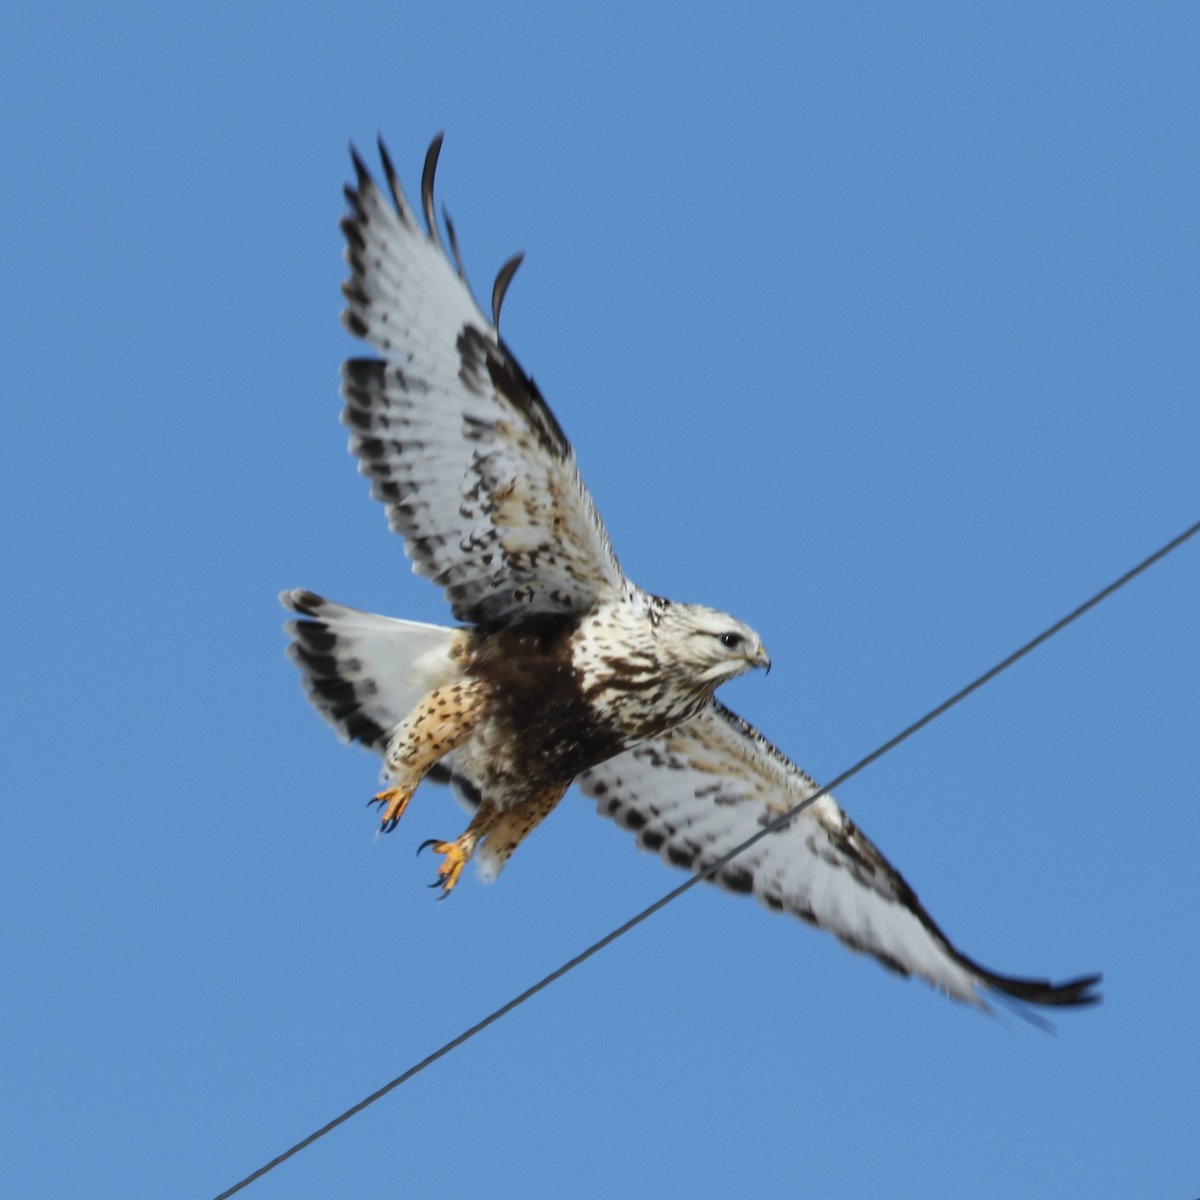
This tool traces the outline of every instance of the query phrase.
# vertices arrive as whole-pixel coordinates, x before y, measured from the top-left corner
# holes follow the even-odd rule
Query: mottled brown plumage
[[[580,630],[580,618],[573,616],[537,616],[513,625],[479,632],[474,638],[468,671],[486,687],[494,738],[511,749],[512,775],[492,778],[484,790],[513,795],[568,785],[580,772],[616,754],[626,743],[623,733],[613,722],[598,720],[583,693],[580,677],[573,661],[573,646]]]
[[[377,794],[384,832],[394,830],[421,781],[439,763],[452,754],[456,771],[470,781],[481,802],[468,832],[454,842],[438,842],[435,847],[448,858],[438,875],[449,892],[479,844],[486,848],[485,871],[497,874],[524,836],[551,811],[577,776],[709,703],[718,682],[765,660],[755,634],[726,616],[693,606],[673,606],[669,614],[622,601],[616,610],[602,603],[582,615],[539,613],[511,623],[458,632],[449,639],[444,662],[439,656],[431,684],[389,734],[384,751],[385,771],[392,785]],[[671,643],[662,633],[682,622],[697,634],[704,650],[682,657],[652,652],[659,643]],[[650,635],[647,649],[639,652],[618,636],[629,619]],[[710,677],[696,678],[693,664],[708,665],[712,660],[721,669]],[[303,610],[317,616],[324,602],[306,593]],[[720,643],[720,636],[739,639],[736,653]],[[602,648],[621,646],[622,657],[613,660]],[[300,610],[300,603],[285,596],[285,604]],[[598,647],[602,654],[600,665],[593,660]]]
[[[814,795],[817,785],[764,738],[713,699],[722,682],[769,661],[755,631],[726,614],[649,595],[626,578],[578,471],[570,444],[544,398],[498,334],[500,308],[520,258],[509,259],[495,281],[490,319],[471,296],[453,228],[448,251],[435,222],[434,181],[440,136],[430,148],[422,176],[421,221],[406,200],[387,153],[381,148],[389,195],[384,197],[355,153],[356,183],[347,189],[345,327],[371,345],[380,357],[350,359],[343,368],[344,420],[351,448],[418,571],[442,588],[462,629],[449,629],[357,612],[303,590],[284,592],[293,656],[313,702],[341,734],[382,754],[389,785],[376,796],[385,830],[395,828],[423,778],[448,781],[475,813],[463,835],[431,844],[444,856],[437,878],[445,896],[474,855],[487,875],[496,875],[530,831],[552,811],[574,779],[612,817],[671,864],[698,871],[716,863],[775,817]],[[921,975],[952,996],[977,1004],[986,989],[1041,1004],[1084,1004],[1094,999],[1094,977],[1059,985],[990,973],[956,950],[920,904],[915,893],[830,796],[826,796],[719,870],[718,883],[820,926],[896,971]]]

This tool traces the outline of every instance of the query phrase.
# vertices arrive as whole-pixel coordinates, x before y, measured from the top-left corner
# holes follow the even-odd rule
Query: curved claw
[[[428,846],[444,856],[444,860],[438,869],[436,881],[428,886],[432,888],[441,888],[442,895],[439,899],[445,898],[456,886],[470,855],[458,842],[441,842],[431,839],[423,843],[418,849],[418,854]]]
[[[381,826],[381,833],[391,832],[396,826],[406,810],[411,799],[411,789],[394,786],[376,794],[368,804],[378,803],[383,811]]]
[[[417,848],[416,855],[418,856],[427,848],[439,844],[439,840],[435,838],[430,838],[421,843]],[[429,885],[433,887],[438,885]]]

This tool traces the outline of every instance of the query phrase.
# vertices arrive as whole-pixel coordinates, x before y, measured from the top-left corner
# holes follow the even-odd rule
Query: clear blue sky
[[[345,452],[336,373],[352,344],[337,324],[346,144],[383,134],[413,184],[429,137],[447,130],[440,185],[479,290],[511,251],[528,251],[506,306],[506,336],[556,408],[630,575],[653,590],[730,609],[761,630],[776,666],[724,694],[818,778],[831,778],[1200,516],[1199,10],[1193,5],[715,5],[391,4],[9,7],[0,39],[4,340],[5,828],[1,844],[0,1191],[15,1197],[210,1197],[391,1078],[681,880],[572,795],[491,888],[471,879],[438,905],[414,846],[463,824],[445,793],[424,791],[391,838],[372,832],[376,760],[340,745],[307,707],[283,651],[278,590],[305,585],[360,607],[444,622],[445,603],[409,566]],[[1190,1197],[1200,1190],[1200,737],[1200,545],[1190,545],[849,785],[838,796],[964,949],[998,971],[1059,976],[1104,970],[1105,1005],[1061,1018],[1057,1037],[964,1010],[751,903],[700,888],[524,1008],[251,1188],[248,1198],[528,1195]]]

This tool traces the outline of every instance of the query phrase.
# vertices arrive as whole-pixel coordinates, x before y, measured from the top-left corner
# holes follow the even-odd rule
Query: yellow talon
[[[436,887],[440,886],[442,890],[441,898],[445,898],[455,887],[461,876],[469,856],[457,842],[437,842],[432,840],[423,844],[421,850],[428,846],[445,857],[437,872],[438,878],[431,886]]]
[[[379,804],[382,808],[381,821],[381,832],[388,832],[394,828],[404,814],[412,795],[412,790],[398,787],[392,787],[376,794],[371,803]]]

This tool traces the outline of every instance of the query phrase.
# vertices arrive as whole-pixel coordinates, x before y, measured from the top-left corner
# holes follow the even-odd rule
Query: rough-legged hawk
[[[457,840],[436,843],[443,894],[448,894],[473,855],[488,876],[498,873],[525,836],[551,812],[573,781],[608,815],[671,864],[698,872],[818,789],[816,784],[756,731],[713,698],[721,683],[770,662],[757,633],[730,615],[649,595],[624,576],[557,419],[498,334],[501,304],[520,257],[509,260],[495,281],[489,319],[470,294],[450,222],[444,241],[434,211],[433,184],[441,138],[430,146],[421,183],[422,222],[409,205],[381,143],[386,196],[355,154],[356,183],[346,189],[351,211],[342,221],[349,267],[343,323],[381,356],[348,360],[343,369],[344,423],[351,429],[350,447],[418,571],[444,589],[460,627],[443,629],[345,608],[302,589],[284,592],[294,658],[313,702],[340,734],[382,754],[389,786],[377,796],[385,829],[395,828],[423,777],[449,781],[476,812]],[[830,796],[720,869],[715,882],[824,928],[898,972],[922,976],[953,997],[980,1005],[988,989],[1040,1005],[1077,1005],[1095,1000],[1095,976],[1060,984],[997,976],[957,951],[922,906],[915,893]]]

